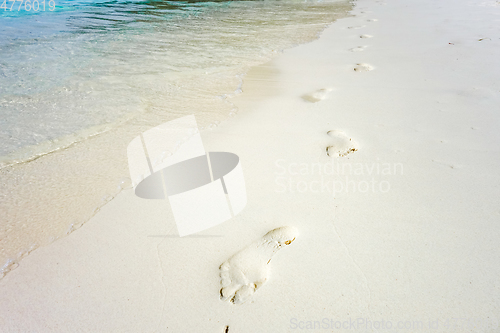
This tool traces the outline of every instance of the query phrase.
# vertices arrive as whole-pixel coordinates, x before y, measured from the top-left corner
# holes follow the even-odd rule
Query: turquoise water
[[[181,116],[195,114],[200,129],[213,127],[239,111],[230,99],[244,91],[243,79],[249,68],[267,61],[288,47],[315,39],[324,27],[336,19],[347,15],[351,3],[337,0],[313,1],[282,0],[247,1],[55,1],[54,10],[17,10],[21,1],[16,2],[12,11],[0,7],[0,213],[0,277],[17,266],[19,260],[34,249],[66,235],[85,223],[104,205],[128,185],[127,175],[126,147],[131,140],[145,130]]]
[[[51,151],[115,126],[119,123],[146,112],[189,114],[203,105],[206,123],[210,123],[236,110],[226,101],[216,100],[217,96],[238,92],[241,77],[249,66],[264,62],[279,50],[313,38],[328,23],[338,15],[339,1],[54,1],[54,10],[50,11],[47,2],[45,11],[19,9],[20,1],[16,2],[10,12],[11,3],[7,2],[7,10],[0,8],[0,111],[2,118],[0,125],[0,163],[5,165]]]

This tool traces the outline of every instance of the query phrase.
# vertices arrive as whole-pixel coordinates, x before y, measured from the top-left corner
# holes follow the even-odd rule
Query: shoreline
[[[496,332],[500,305],[498,246],[500,212],[495,199],[500,195],[498,169],[500,136],[496,130],[500,117],[494,110],[500,99],[498,84],[487,70],[498,71],[499,40],[478,41],[494,31],[494,14],[479,6],[447,0],[439,7],[431,0],[395,2],[358,0],[352,16],[338,20],[326,28],[319,39],[288,50],[267,64],[254,67],[244,79],[243,93],[232,100],[240,109],[239,115],[209,131],[201,132],[206,151],[231,151],[240,157],[247,188],[248,204],[244,211],[231,220],[203,232],[197,237],[171,238],[175,225],[167,202],[137,199],[128,188],[107,204],[83,228],[31,254],[0,282],[0,326],[7,331],[20,331],[221,332],[229,325],[229,332],[289,332],[327,318],[334,323],[363,318],[370,322],[423,323],[413,330],[445,332],[452,318],[466,318],[466,322],[454,323],[453,332],[477,332],[477,327],[467,326],[473,318],[481,318],[480,332]],[[238,306],[219,301],[219,264],[272,229],[289,225],[300,230],[296,241],[273,258],[270,280],[245,303]],[[390,192],[351,192],[277,191],[276,176],[283,176],[276,162],[284,160],[287,178],[310,184],[320,180],[310,169],[300,173],[298,165],[328,165],[333,160],[343,165],[402,164],[401,174],[370,174],[364,170],[353,180],[359,184],[372,178],[390,183]],[[339,152],[339,157],[328,156],[327,152]]]
[[[4,212],[4,222],[0,228],[0,278],[18,266],[19,262],[36,248],[47,245],[58,239],[65,237],[88,221],[105,205],[124,189],[130,187],[129,173],[126,158],[126,144],[135,136],[149,128],[183,115],[186,110],[171,113],[168,107],[161,112],[155,112],[151,103],[146,97],[142,104],[143,114],[132,117],[128,115],[109,128],[105,125],[105,133],[93,135],[47,154],[33,157],[24,162],[0,166],[2,182],[0,210]],[[234,76],[236,68],[229,67],[210,73],[220,89],[220,94],[205,102],[199,112],[198,125],[202,128],[212,128],[222,121],[230,120],[237,110],[232,101],[240,92],[241,84],[241,72]],[[306,30],[296,36],[296,42],[279,42],[277,46],[299,43],[305,39],[311,38],[318,27],[311,23],[312,28]],[[237,69],[245,72],[249,65],[277,55],[276,51],[269,52],[242,65]],[[343,3],[338,3],[339,12],[333,12],[327,15],[333,17],[342,15],[341,10]],[[65,142],[75,136],[60,138],[59,143]],[[199,78],[206,84],[206,79],[202,73]],[[183,80],[188,81],[191,76],[187,75]],[[87,131],[98,130],[99,126]],[[227,82],[220,82],[225,77]],[[311,18],[311,22],[317,21]]]

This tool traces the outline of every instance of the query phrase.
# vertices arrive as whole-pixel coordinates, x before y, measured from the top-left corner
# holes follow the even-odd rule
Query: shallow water
[[[0,161],[5,165],[59,148],[106,129],[145,112],[189,114],[203,105],[206,117],[211,120],[230,113],[233,107],[214,96],[231,93],[238,89],[241,74],[250,66],[268,59],[276,51],[313,38],[323,24],[334,19],[339,2],[255,1],[218,2],[128,1],[59,1],[54,11],[15,11],[3,10],[0,31],[0,88],[0,108],[2,116],[0,127]]]
[[[0,191],[2,218],[0,222],[0,263],[11,260],[4,270],[17,265],[17,260],[34,247],[45,244],[66,234],[89,219],[99,208],[128,185],[125,153],[128,142],[140,132],[164,122],[184,115],[195,114],[200,128],[213,126],[238,112],[230,98],[241,92],[242,78],[251,66],[265,62],[285,48],[314,39],[323,28],[337,18],[345,16],[351,5],[344,1],[281,1],[55,1],[55,11],[16,11],[19,1],[11,11],[0,8]]]

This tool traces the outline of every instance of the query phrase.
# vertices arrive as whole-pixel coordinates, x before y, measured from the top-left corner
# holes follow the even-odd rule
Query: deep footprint
[[[322,88],[324,89],[320,89],[314,92],[302,95],[301,98],[308,102],[315,103],[325,99],[327,97],[328,93],[332,91],[332,89],[330,88]]]
[[[368,38],[372,38],[373,36],[372,35],[364,34],[359,36],[361,37],[359,38],[364,38],[364,39]]]
[[[343,157],[358,150],[357,144],[343,132],[339,130],[333,130],[326,133],[332,138],[332,144],[326,148],[326,152],[328,156],[333,157]]]
[[[220,267],[221,288],[220,290],[221,300],[226,301],[230,301],[235,304],[241,304],[248,300],[269,278],[269,263],[274,255],[283,247],[292,243],[299,234],[296,228],[287,226],[274,229],[269,232],[260,239],[238,252],[226,261]]]
[[[370,71],[374,69],[371,65],[363,63],[359,63],[352,69],[357,72],[365,72]]]

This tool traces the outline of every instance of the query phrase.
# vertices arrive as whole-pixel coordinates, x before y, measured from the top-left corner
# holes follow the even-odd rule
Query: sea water
[[[122,189],[127,187],[126,147],[131,138],[149,128],[184,115],[195,114],[201,128],[213,127],[239,111],[230,99],[241,92],[243,76],[251,66],[263,63],[286,48],[315,39],[326,25],[345,15],[350,8],[349,2],[337,0],[195,1],[110,1],[62,0],[17,2],[0,0],[0,200],[0,276],[17,266],[19,259],[37,247],[67,234],[85,222]]]

